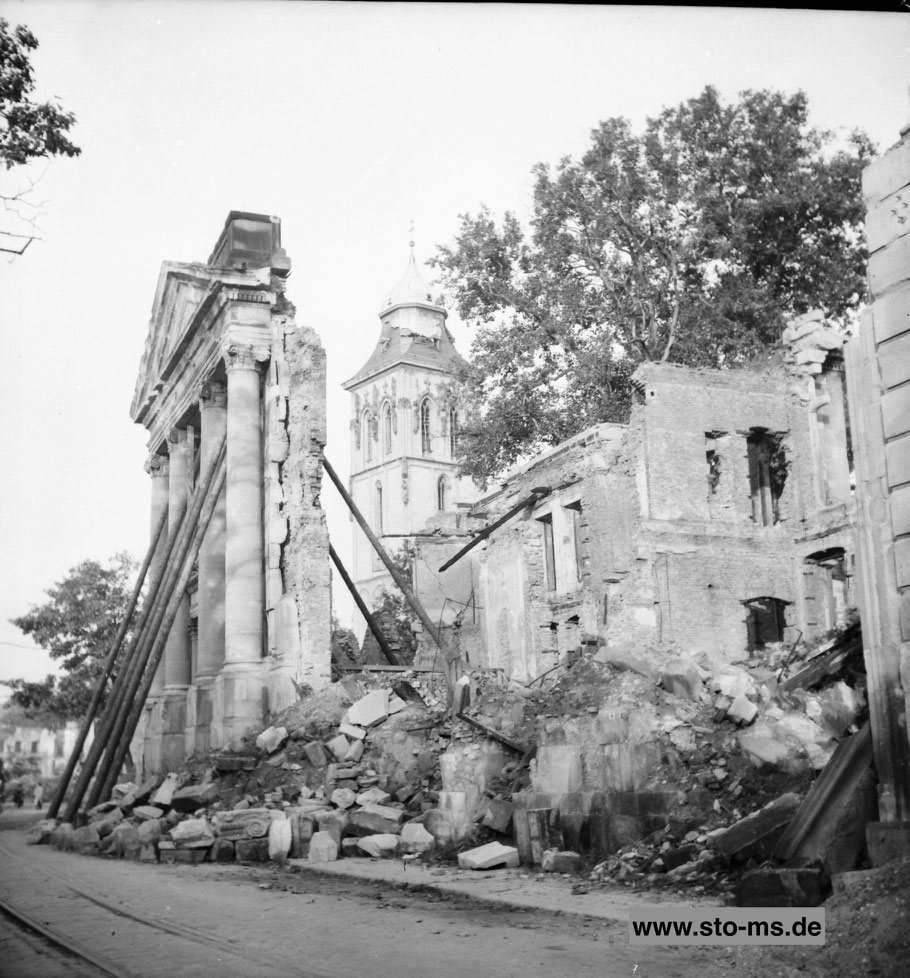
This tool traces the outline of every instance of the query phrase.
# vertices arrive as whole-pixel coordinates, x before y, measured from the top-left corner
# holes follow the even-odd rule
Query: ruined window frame
[[[373,461],[372,450],[371,428],[372,414],[369,410],[365,410],[362,416],[362,428],[361,433],[364,445],[364,465]]]
[[[774,432],[762,427],[752,427],[746,437],[750,498],[752,505],[752,519],[757,525],[766,527],[773,526],[781,521],[780,505],[789,472],[789,463],[783,433]]]
[[[557,588],[557,579],[554,531],[552,512],[536,518],[541,527],[544,573],[547,592],[555,592]]]
[[[745,623],[747,632],[747,652],[752,653],[760,653],[770,644],[784,642],[786,629],[790,627],[786,619],[786,609],[792,602],[769,595],[764,595],[742,600],[742,604],[746,611]],[[762,620],[772,625],[774,637],[765,637],[760,628]]]
[[[576,583],[581,583],[585,571],[584,560],[581,545],[582,526],[581,519],[584,510],[581,500],[577,499],[565,504],[563,508],[571,513],[569,524],[572,532],[572,539],[576,577]]]
[[[441,475],[437,481],[437,510],[444,513],[446,509],[447,498],[449,490],[448,481],[445,475]]]
[[[382,483],[377,481],[374,488],[374,523],[377,536],[383,536],[384,530],[383,494]]]

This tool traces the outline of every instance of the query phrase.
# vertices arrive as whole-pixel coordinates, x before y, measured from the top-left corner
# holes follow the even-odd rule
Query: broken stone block
[[[559,851],[547,848],[542,854],[541,864],[543,871],[563,874],[576,873],[581,869],[581,854],[570,851]]]
[[[153,844],[142,844],[139,853],[139,862],[146,863],[154,863],[158,861],[158,856],[157,847]]]
[[[688,725],[682,725],[671,730],[668,735],[675,748],[682,753],[688,754],[696,750],[696,740],[694,730]]]
[[[156,820],[161,818],[164,814],[164,810],[158,806],[146,805],[142,805],[133,809],[132,815],[141,821]]]
[[[327,862],[337,860],[339,847],[337,842],[329,832],[319,831],[312,836],[309,847],[308,860],[311,862]]]
[[[663,864],[664,869],[669,872],[681,866],[691,862],[696,858],[697,852],[697,847],[693,845],[686,845],[675,848],[671,848],[660,852],[660,858]]]
[[[235,843],[225,839],[217,838],[208,852],[208,857],[209,861],[218,863],[231,862],[235,861]]]
[[[769,724],[758,722],[753,728],[739,733],[738,738],[741,751],[756,768],[767,766],[780,767],[788,769],[799,768],[800,762],[794,758],[792,751],[786,745],[776,738]]]
[[[273,819],[268,833],[269,847],[268,854],[271,861],[282,862],[287,858],[290,851],[292,840],[292,829],[291,822],[286,818],[281,819]]]
[[[342,734],[338,734],[325,745],[328,750],[337,760],[341,761],[349,748],[351,742]]]
[[[137,828],[138,838],[142,844],[155,844],[160,838],[162,833],[161,822],[157,819],[140,822]]]
[[[703,690],[702,671],[695,661],[686,656],[679,656],[664,663],[660,671],[660,686],[679,697],[692,700],[700,700]]]
[[[756,717],[758,712],[757,706],[749,700],[744,693],[740,693],[734,698],[727,711],[728,718],[743,725],[748,725],[752,723]]]
[[[458,854],[458,863],[460,868],[464,869],[481,870],[502,867],[515,868],[520,864],[518,850],[513,847],[505,846],[497,842],[492,842],[469,851]]]
[[[255,838],[238,839],[234,841],[235,857],[237,862],[264,862],[268,860],[269,850],[268,838],[259,837]]]
[[[73,849],[74,845],[73,839],[74,831],[72,824],[68,823],[61,823],[54,831],[51,838],[51,844],[63,851],[68,851]]]
[[[318,742],[313,742],[305,745],[304,749],[310,763],[315,767],[320,768],[325,767],[328,763],[328,758],[322,744]]]
[[[172,808],[181,812],[192,812],[209,805],[218,798],[218,787],[212,783],[188,786],[174,792],[171,803]]]
[[[139,852],[143,843],[137,829],[131,825],[124,823],[115,827],[110,837],[109,850],[119,858],[138,858]]]
[[[179,786],[178,774],[172,772],[168,774],[166,778],[150,798],[150,803],[153,805],[166,807],[170,806],[173,795],[177,790]]]
[[[390,819],[368,811],[364,809],[353,813],[348,818],[348,830],[350,834],[362,837],[367,835],[378,834],[397,834],[399,830],[400,819]]]
[[[369,803],[363,806],[362,811],[367,814],[377,816],[393,822],[399,824],[405,819],[405,813],[402,809],[374,803]]]
[[[344,722],[338,726],[338,733],[342,734],[352,740],[363,740],[366,735],[366,730],[359,726]]]
[[[604,664],[608,664],[618,671],[629,671],[643,676],[652,681],[656,680],[658,676],[658,671],[656,667],[646,660],[634,654],[629,646],[618,646],[600,649],[593,657],[594,661]]]
[[[714,844],[721,853],[742,863],[751,858],[763,859],[771,855],[775,845],[799,807],[800,797],[793,793],[786,793],[758,811],[747,816],[713,837]]]
[[[422,817],[424,826],[433,836],[437,842],[444,845],[455,840],[456,836],[455,820],[451,812],[435,808],[426,811]]]
[[[340,854],[349,857],[354,857],[362,855],[362,854],[358,847],[359,839],[358,837],[347,837],[342,840]]]
[[[213,821],[219,837],[231,840],[236,840],[244,838],[259,838],[267,835],[271,821],[270,810],[263,808],[236,810],[219,812],[214,816]]]
[[[712,679],[711,684],[715,692],[732,700],[741,695],[755,694],[755,682],[746,670],[729,664],[721,664],[716,667]]]
[[[391,796],[380,788],[373,786],[357,794],[355,801],[359,805],[364,806],[372,804],[384,805],[391,800]]]
[[[487,805],[487,809],[482,821],[484,826],[502,834],[508,833],[511,826],[514,808],[513,804],[500,799],[491,799]]]
[[[219,772],[226,772],[244,770],[254,770],[258,762],[255,756],[217,756],[214,761],[215,770]]]
[[[393,834],[377,834],[359,838],[357,842],[358,847],[361,851],[374,858],[393,858],[397,852],[399,837]]]
[[[364,728],[368,728],[384,721],[389,716],[389,701],[388,692],[384,690],[373,690],[353,704],[348,710],[345,718],[347,723]]]
[[[344,762],[356,762],[362,757],[364,750],[364,742],[361,740],[356,740],[351,742],[348,748],[340,759]]]
[[[187,819],[174,826],[170,831],[171,838],[178,848],[208,848],[214,841],[215,836],[206,818],[197,819]]]
[[[327,810],[323,812],[317,813],[316,818],[320,832],[327,832],[335,839],[336,844],[340,845],[342,837],[349,824],[349,817],[342,811],[333,811]]]
[[[814,868],[759,868],[744,875],[738,884],[735,893],[736,905],[742,907],[814,907],[823,903],[830,889],[830,883],[823,869]]]
[[[95,845],[101,842],[101,838],[95,826],[89,825],[74,830],[72,833],[72,846],[77,851],[86,846]]]
[[[278,750],[289,739],[289,734],[286,728],[282,727],[270,727],[263,731],[256,739],[256,746],[261,750],[267,753],[271,754]]]
[[[390,695],[388,702],[388,714],[389,716],[397,714],[406,708],[407,703],[396,695]]]
[[[119,801],[125,796],[136,789],[137,785],[133,782],[125,782],[114,785],[111,792],[111,796],[113,800]]]
[[[331,795],[331,802],[339,808],[344,809],[348,809],[354,805],[356,797],[355,792],[346,788],[338,788],[333,791]]]
[[[402,826],[398,849],[399,854],[420,854],[431,851],[435,848],[436,840],[421,823],[411,822]]]

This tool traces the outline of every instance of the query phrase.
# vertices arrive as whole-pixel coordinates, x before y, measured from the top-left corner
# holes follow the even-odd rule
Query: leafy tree
[[[389,584],[374,601],[371,611],[386,640],[393,648],[397,646],[397,657],[402,665],[412,664],[417,648],[417,641],[411,625],[417,620],[415,614],[395,584]],[[384,664],[386,660],[372,632],[368,628],[363,639],[361,661],[365,664]],[[414,548],[406,542],[398,552],[392,555],[392,561],[401,575],[408,580],[412,580],[414,556]]]
[[[598,422],[624,420],[629,412],[632,373],[643,360],[671,361],[694,366],[732,367],[767,353],[777,342],[786,315],[820,307],[837,322],[848,323],[863,300],[865,286],[860,173],[875,151],[867,136],[856,131],[839,147],[832,133],[809,127],[806,95],[746,91],[728,106],[710,86],[701,95],[648,120],[641,135],[623,118],[606,119],[592,133],[590,146],[578,161],[566,156],[554,167],[539,163],[534,169],[533,217],[529,231],[509,212],[499,223],[484,205],[475,215],[464,214],[454,242],[439,248],[434,263],[462,319],[477,329],[472,350],[472,370],[461,379],[480,411],[462,430],[463,470],[484,483],[518,458]]]
[[[12,27],[6,19],[0,17],[0,117],[3,121],[0,131],[0,167],[6,171],[33,161],[58,156],[76,157],[81,151],[67,136],[75,121],[75,115],[65,111],[55,102],[35,102],[30,97],[36,86],[29,54],[38,48],[38,40],[26,26]],[[26,233],[17,233],[7,228],[0,228],[0,251],[20,256],[35,237],[36,206],[29,200],[29,191],[35,187],[32,180],[27,190],[9,191],[4,189],[0,196],[7,220]]]
[[[86,560],[70,570],[66,577],[47,590],[48,600],[11,622],[60,662],[63,672],[59,678],[50,675],[40,684],[17,679],[3,682],[13,690],[10,701],[31,716],[50,713],[63,719],[79,717],[86,712],[94,689],[103,670],[103,662],[115,638],[129,602],[136,563],[128,554],[122,552],[113,556],[105,566],[94,560]],[[128,631],[124,645],[130,640]]]

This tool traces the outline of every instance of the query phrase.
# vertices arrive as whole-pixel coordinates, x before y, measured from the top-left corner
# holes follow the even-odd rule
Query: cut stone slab
[[[308,859],[311,862],[328,862],[337,860],[338,856],[338,844],[329,832],[321,831],[314,833],[310,841]]]
[[[256,739],[256,745],[259,749],[271,754],[278,750],[288,740],[289,736],[288,730],[283,727],[270,727],[263,731]]]
[[[374,803],[369,803],[363,806],[362,811],[367,814],[376,816],[393,822],[399,825],[404,819],[406,813],[401,809],[391,807]]]
[[[364,852],[374,858],[393,858],[397,853],[399,837],[393,834],[384,833],[359,838],[357,845]]]
[[[364,753],[364,741],[360,740],[355,740],[350,743],[348,748],[341,758],[342,762],[358,762]]]
[[[352,740],[363,740],[366,735],[366,730],[359,726],[344,722],[338,726],[338,733],[342,734]]]
[[[435,848],[436,840],[421,823],[411,822],[402,826],[398,847],[398,852],[403,855],[408,854],[420,854],[431,851]]]
[[[399,832],[400,819],[390,819],[370,812],[364,809],[353,813],[348,818],[348,828],[349,834],[361,836],[376,834],[395,834]]]
[[[390,695],[388,703],[388,715],[394,715],[400,712],[406,708],[407,704],[404,700],[395,695]]]
[[[292,826],[290,820],[285,818],[273,820],[270,826],[268,838],[269,842],[269,858],[274,861],[282,862],[287,858],[291,848],[292,840]]]
[[[317,814],[316,819],[320,832],[327,832],[334,838],[337,845],[340,845],[342,837],[345,833],[349,823],[349,819],[346,813],[340,810],[327,810]]]
[[[799,807],[801,798],[794,793],[787,793],[713,837],[714,844],[720,852],[741,862],[753,858],[762,859],[771,855],[775,845]]]
[[[112,789],[111,795],[112,799],[119,801],[125,796],[136,789],[138,786],[133,782],[123,782],[115,785]]]
[[[258,762],[255,756],[217,756],[214,761],[215,770],[219,772],[225,772],[243,770],[254,770]]]
[[[337,760],[342,761],[350,746],[351,742],[342,734],[338,734],[325,745],[328,750]]]
[[[830,890],[829,878],[821,868],[760,868],[745,874],[739,882],[735,892],[736,905],[742,907],[812,907],[821,905]]]
[[[156,820],[160,818],[164,815],[164,810],[160,807],[149,805],[142,805],[133,809],[132,815],[142,821]]]
[[[757,706],[743,693],[739,693],[733,700],[727,709],[727,713],[728,717],[735,721],[744,725],[748,725],[752,723],[756,717],[758,712]]]
[[[503,845],[497,842],[493,842],[458,855],[458,863],[460,868],[464,869],[481,870],[502,867],[514,868],[519,866],[520,862],[519,854],[516,848]]]
[[[549,872],[565,874],[578,872],[581,867],[581,854],[571,851],[543,850],[541,866],[544,872]]]
[[[364,806],[372,804],[380,805],[384,805],[391,800],[391,796],[386,792],[375,786],[358,793],[355,800],[358,805]]]
[[[172,841],[180,848],[208,848],[214,841],[215,836],[206,818],[198,819],[187,819],[174,826],[170,831]]]
[[[755,768],[760,768],[766,766],[779,767],[788,769],[799,766],[799,762],[787,746],[775,737],[769,724],[760,722],[748,730],[741,731],[738,736],[741,751]]]
[[[368,728],[384,721],[389,716],[389,698],[387,690],[374,690],[358,700],[348,709],[345,721],[354,726]]]
[[[483,818],[482,825],[504,835],[509,832],[512,821],[514,807],[512,803],[499,799],[492,799],[488,804],[486,813]]]
[[[702,672],[695,661],[684,656],[680,656],[667,661],[660,670],[660,685],[673,694],[682,698],[699,701],[703,691]]]
[[[212,783],[203,785],[195,785],[182,788],[174,792],[171,803],[172,808],[181,812],[192,812],[209,805],[218,798],[218,787]]]

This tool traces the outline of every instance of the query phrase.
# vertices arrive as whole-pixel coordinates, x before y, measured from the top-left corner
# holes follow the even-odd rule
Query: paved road
[[[733,962],[718,949],[656,949],[631,961],[625,922],[483,904],[464,898],[403,889],[398,885],[271,868],[205,864],[199,866],[153,865],[88,857],[25,844],[24,827],[38,818],[38,813],[7,811],[0,815],[0,895],[91,952],[125,978],[279,978],[349,978],[356,975],[403,978],[486,976],[632,976],[639,978],[721,978]],[[22,944],[11,944],[1,960],[14,963],[8,978],[56,978],[55,972],[26,971],[36,963]]]

